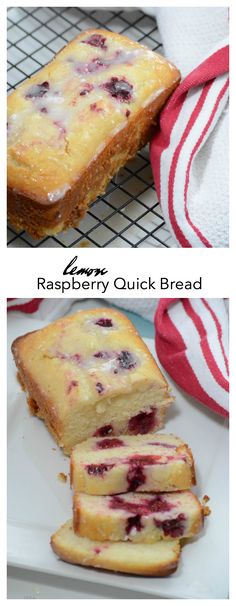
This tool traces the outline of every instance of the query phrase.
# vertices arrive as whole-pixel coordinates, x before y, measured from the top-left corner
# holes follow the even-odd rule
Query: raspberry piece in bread
[[[71,483],[75,490],[89,494],[98,495],[110,495],[129,491],[146,492],[151,491],[158,492],[182,490],[190,488],[195,482],[194,464],[191,451],[180,439],[172,435],[158,434],[149,434],[145,435],[129,436],[120,435],[118,440],[113,438],[92,438],[78,445],[73,449],[71,457]]]
[[[174,572],[177,568],[180,555],[180,546],[178,540],[162,541],[154,545],[144,544],[134,544],[130,542],[96,542],[78,535],[74,534],[72,521],[68,521],[51,537],[51,545],[53,550],[61,559],[70,563],[77,564],[127,573],[148,576],[166,576]]]
[[[123,314],[111,309],[95,309],[80,312],[57,321],[43,329],[23,336],[13,341],[12,350],[21,380],[28,392],[30,408],[34,414],[42,418],[60,446],[64,448],[65,453],[70,453],[73,446],[91,436],[103,437],[128,433],[132,434],[152,432],[163,425],[165,412],[172,400],[167,383],[151,354],[132,324]]]
[[[167,540],[193,537],[202,529],[203,517],[203,509],[197,497],[190,491],[167,493],[151,493],[147,494],[131,493],[109,496],[92,496],[76,492],[74,496],[73,507],[74,516],[73,520],[75,533],[94,540],[105,541],[130,541],[138,543],[154,543],[162,539]]]
[[[162,56],[158,55],[142,45],[118,34],[105,30],[83,31],[62,49],[51,62],[22,84],[8,98],[8,214],[11,224],[17,229],[25,229],[36,239],[72,226],[76,226],[85,213],[89,204],[105,191],[107,184],[118,169],[126,163],[150,139],[161,107],[180,81],[179,71]]]

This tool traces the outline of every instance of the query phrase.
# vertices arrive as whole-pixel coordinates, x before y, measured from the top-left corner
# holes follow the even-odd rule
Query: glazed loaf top
[[[86,415],[86,411],[98,402],[101,407],[103,398],[124,394],[129,395],[134,390],[140,390],[144,394],[150,384],[160,393],[160,399],[164,398],[168,392],[168,385],[151,354],[134,327],[127,317],[114,309],[96,309],[77,312],[73,315],[61,319],[38,331],[30,333],[15,340],[12,347],[15,360],[22,378],[31,396],[36,391],[41,400],[45,401],[45,406],[50,405],[55,412],[57,418],[62,420],[69,414],[79,407],[82,415]]]
[[[141,45],[123,36],[103,30],[90,30],[82,33],[60,51],[50,63],[21,85],[8,97],[8,186],[18,192],[43,204],[50,204],[62,198],[78,179],[83,171],[106,146],[113,136],[127,125],[128,121],[164,91],[179,81],[179,71],[164,58]]]

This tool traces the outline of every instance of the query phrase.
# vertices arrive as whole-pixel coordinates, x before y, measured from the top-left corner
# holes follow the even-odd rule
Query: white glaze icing
[[[38,110],[35,130],[37,143],[40,138],[41,131],[44,127],[46,136],[44,141],[50,148],[63,147],[67,150],[66,143],[70,142],[70,135],[73,131],[74,124],[91,119],[91,126],[88,130],[88,137],[83,128],[83,136],[84,144],[91,139],[91,133],[96,127],[97,122],[95,118],[96,112],[90,111],[90,106],[99,103],[102,108],[98,115],[100,121],[109,117],[110,130],[109,134],[111,138],[127,127],[127,117],[124,112],[130,107],[131,115],[136,112],[136,96],[135,83],[132,92],[132,97],[128,102],[124,102],[111,95],[108,90],[101,90],[103,83],[108,81],[117,74],[117,70],[112,74],[111,66],[127,65],[131,66],[140,60],[153,60],[154,53],[143,46],[137,49],[131,46],[131,50],[120,48],[115,44],[109,43],[105,52],[101,48],[93,47],[92,52],[87,55],[93,58],[79,62],[74,55],[62,57],[63,68],[61,72],[64,76],[55,82],[50,77],[50,72],[41,79],[40,71],[35,85],[30,82],[28,87],[23,88],[21,94],[26,100],[24,108],[18,112],[11,115],[9,121],[9,144],[14,145],[24,141],[24,130],[27,131],[28,119]],[[70,187],[76,176],[71,179],[70,185],[67,183],[61,187],[47,193],[47,200],[52,203],[62,199]],[[41,84],[43,80],[48,80],[45,92],[41,95],[31,96],[27,94],[31,88]],[[95,58],[102,63],[100,70],[83,73],[83,67],[91,65]],[[106,145],[107,139],[94,147],[94,154],[89,163],[95,161]],[[150,96],[140,106],[145,107],[165,90],[161,88]],[[86,84],[92,87],[87,94],[81,95],[82,90],[86,90]],[[104,69],[104,79],[97,78]],[[157,60],[161,63],[166,61],[157,55]],[[78,64],[81,68],[82,74],[75,70]],[[54,130],[50,128],[47,136],[47,126],[54,125]],[[117,77],[122,78],[122,69],[119,76]],[[132,69],[130,73],[132,84]],[[129,78],[125,71],[125,77]]]
[[[55,87],[50,84],[49,90],[42,96],[30,98],[27,108],[17,114],[11,114],[9,125],[9,137],[13,137],[18,134],[16,132],[27,120],[27,115],[34,113],[36,107],[40,113],[51,120],[61,130],[60,135],[63,129],[68,127],[76,111],[78,111],[78,106],[74,106],[68,104],[63,91],[65,92],[75,78],[76,65],[86,69],[86,65],[91,65],[92,59],[90,63],[83,62],[79,62],[72,56],[66,58],[66,62],[70,62],[73,66],[68,75],[58,81]],[[109,68],[113,65],[132,64],[140,58],[153,58],[153,52],[143,47],[140,49],[127,50],[119,49],[112,51],[113,55],[109,56],[109,49],[104,56],[104,52],[97,48],[93,48],[95,57],[101,60],[105,70]],[[100,73],[101,69],[97,71],[86,72],[86,78],[84,73],[76,73],[76,78],[75,87],[85,84],[89,81],[94,80],[96,73]],[[105,96],[101,96],[101,90],[100,85],[93,81],[93,102],[95,97],[95,103],[100,99],[103,100]],[[118,102],[115,97],[109,96],[116,112],[123,113],[123,104]],[[114,135],[126,126],[126,120],[111,133]],[[143,105],[144,108],[150,101],[150,97]],[[87,103],[89,104],[89,95],[85,95]],[[100,147],[95,156],[95,159],[101,150]],[[135,100],[133,92],[133,101]],[[95,93],[99,93],[97,97]]]
[[[143,108],[147,106],[159,96],[161,95],[161,94],[165,89],[162,87],[155,91],[143,102],[142,106]]]
[[[66,184],[63,187],[48,193],[47,196],[48,201],[53,203],[59,200],[64,197],[65,194],[71,189],[70,185]]]
[[[111,66],[116,65],[128,64],[129,65],[136,61],[139,58],[143,56],[144,57],[146,53],[142,50],[137,49],[132,51],[117,50],[113,55],[104,57],[104,55],[98,55],[89,61],[85,62],[81,62],[77,60],[73,55],[67,58],[66,61],[75,65],[75,71],[78,70],[78,76],[82,76],[86,73],[86,80],[93,78],[96,73],[99,73],[107,69]],[[101,61],[101,65],[96,68],[96,63],[94,59]],[[85,81],[85,79],[81,77],[81,81]]]

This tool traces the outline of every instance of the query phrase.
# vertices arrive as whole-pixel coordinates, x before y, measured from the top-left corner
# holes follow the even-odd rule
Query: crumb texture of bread
[[[179,71],[163,57],[124,36],[104,30],[89,30],[81,33],[61,50],[50,63],[18,87],[8,98],[8,215],[12,225],[18,229],[25,229],[35,238],[56,233],[71,226],[75,226],[84,215],[91,201],[104,192],[107,184],[118,169],[122,166],[150,139],[159,111],[180,80]]]
[[[128,493],[110,496],[92,496],[75,492],[73,502],[73,524],[75,533],[93,540],[106,541],[131,541],[137,543],[155,543],[161,540],[181,539],[193,537],[200,532],[203,522],[202,507],[197,497],[190,491],[167,493]]]
[[[103,438],[99,437],[91,438],[73,448],[71,456],[70,470],[71,484],[75,491],[93,495],[109,495],[130,492],[165,492],[189,489],[195,482],[194,463],[192,453],[188,446],[177,437],[172,435],[160,433],[131,436],[121,435],[117,438],[107,437]]]
[[[175,571],[177,567],[180,555],[180,545],[178,540],[162,541],[155,545],[141,544],[134,544],[130,542],[104,542],[94,541],[74,534],[72,521],[67,521],[51,538],[51,545],[54,552],[63,560],[70,563],[77,564],[121,572],[146,576],[167,576]]]
[[[127,317],[113,309],[100,308],[92,310],[78,312],[71,316],[63,318],[38,331],[33,332],[16,339],[11,347],[21,380],[25,387],[31,412],[44,420],[49,430],[67,455],[77,443],[95,435],[100,437],[123,434],[142,434],[155,431],[163,425],[165,413],[172,400],[167,383],[150,352]]]

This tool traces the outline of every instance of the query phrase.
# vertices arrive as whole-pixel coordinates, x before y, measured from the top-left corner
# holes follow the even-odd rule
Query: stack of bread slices
[[[60,558],[71,563],[148,576],[167,576],[177,569],[183,540],[197,535],[202,528],[204,517],[208,512],[205,502],[201,503],[190,489],[196,483],[193,456],[188,446],[180,439],[170,434],[147,434],[145,435],[90,438],[74,447],[71,456],[71,485],[73,489],[73,519],[65,523],[51,538],[52,548]]]

